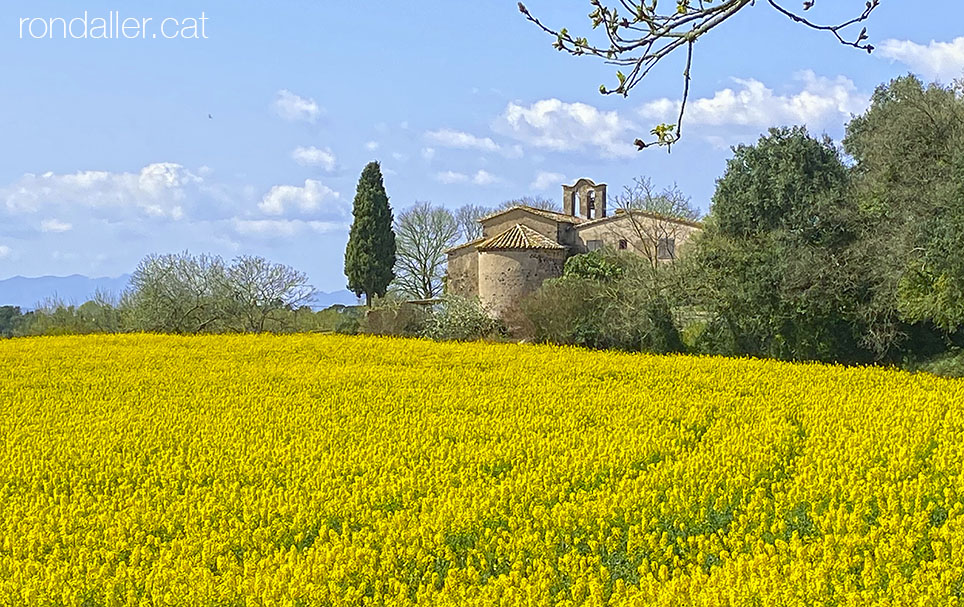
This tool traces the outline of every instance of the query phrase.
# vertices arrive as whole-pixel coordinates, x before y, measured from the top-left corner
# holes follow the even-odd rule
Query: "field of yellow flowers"
[[[94,336],[0,341],[0,605],[897,605],[961,605],[964,582],[964,382],[894,371],[709,358],[641,356],[526,345],[464,344],[340,336]]]

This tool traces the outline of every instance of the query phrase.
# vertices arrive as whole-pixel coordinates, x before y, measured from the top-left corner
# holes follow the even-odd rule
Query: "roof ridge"
[[[627,217],[633,214],[636,214],[654,219],[676,223],[702,229],[704,226],[704,222],[697,220],[691,220],[639,209],[634,209],[630,211],[623,211],[620,208],[618,211],[603,217],[592,219],[579,224],[576,228],[581,228],[606,221]]]
[[[546,216],[552,216],[546,218],[560,220],[576,224],[581,223],[583,218],[570,215],[561,212],[544,209],[540,209],[526,205],[518,204],[507,208],[498,210],[484,216],[478,220],[480,223],[490,219],[514,210],[525,210],[537,215]]]
[[[508,229],[478,245],[478,250],[502,249],[565,249],[564,246],[526,225],[517,223]]]

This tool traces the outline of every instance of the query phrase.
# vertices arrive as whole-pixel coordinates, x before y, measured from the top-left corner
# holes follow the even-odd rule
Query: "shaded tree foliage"
[[[11,338],[23,320],[23,315],[20,308],[15,306],[0,306],[0,338]]]
[[[964,130],[964,103],[961,86],[925,85],[914,76],[906,76],[877,88],[868,111],[849,123],[844,147],[854,160],[854,188],[865,219],[861,247],[867,274],[873,285],[873,297],[865,311],[890,329],[881,333],[881,341],[890,344],[907,342],[907,347],[915,349],[914,338],[934,325],[950,338],[964,327],[964,266],[960,252],[964,249]]]
[[[785,359],[864,360],[871,356],[862,343],[864,331],[858,311],[867,294],[850,249],[856,240],[859,215],[849,192],[847,171],[831,141],[812,139],[802,127],[773,129],[755,145],[736,147],[716,191],[706,229],[696,247],[691,284],[697,303],[711,315],[701,348],[711,351],[776,357]]]
[[[549,280],[523,304],[523,310],[535,340],[539,341],[596,348],[616,348],[631,351],[643,351],[664,353],[684,351],[684,347],[672,313],[675,303],[675,269],[668,266],[655,272],[647,261],[635,255],[604,249],[569,258],[561,278]]]

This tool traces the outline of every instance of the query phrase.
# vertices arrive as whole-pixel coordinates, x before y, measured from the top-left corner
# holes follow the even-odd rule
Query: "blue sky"
[[[144,254],[187,250],[224,255],[256,254],[303,269],[320,290],[343,289],[342,258],[357,177],[368,160],[380,160],[395,213],[425,199],[454,209],[466,203],[489,205],[526,195],[560,198],[562,184],[586,175],[617,191],[635,176],[648,175],[659,185],[678,184],[705,213],[732,144],[754,141],[768,126],[801,123],[839,139],[850,114],[862,112],[875,85],[910,71],[945,83],[964,74],[963,6],[955,0],[936,0],[923,9],[914,3],[884,0],[869,29],[878,50],[872,57],[793,24],[760,2],[697,44],[691,104],[683,141],[669,154],[662,150],[632,151],[631,141],[671,114],[680,90],[680,63],[668,63],[626,98],[600,96],[599,85],[615,83],[612,68],[590,58],[573,58],[551,49],[552,41],[519,16],[515,1],[450,2],[208,1],[130,2],[9,0],[0,7],[0,156],[0,279],[16,275],[118,275],[130,271]],[[122,5],[121,18],[152,19],[146,40],[20,39],[20,20],[105,16]],[[588,1],[530,0],[529,9],[549,24],[585,31]],[[160,20],[201,18],[203,11],[206,39],[152,39]],[[821,0],[811,13],[828,19],[862,10],[863,0]]]

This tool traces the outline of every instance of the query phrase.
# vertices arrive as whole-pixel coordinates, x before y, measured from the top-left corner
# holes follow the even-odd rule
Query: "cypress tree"
[[[371,162],[363,170],[359,180],[353,205],[353,220],[345,257],[345,273],[348,278],[348,288],[358,296],[365,294],[367,306],[371,306],[373,297],[384,296],[390,283],[396,277],[393,271],[396,261],[396,247],[392,213],[384,186],[379,162]]]

